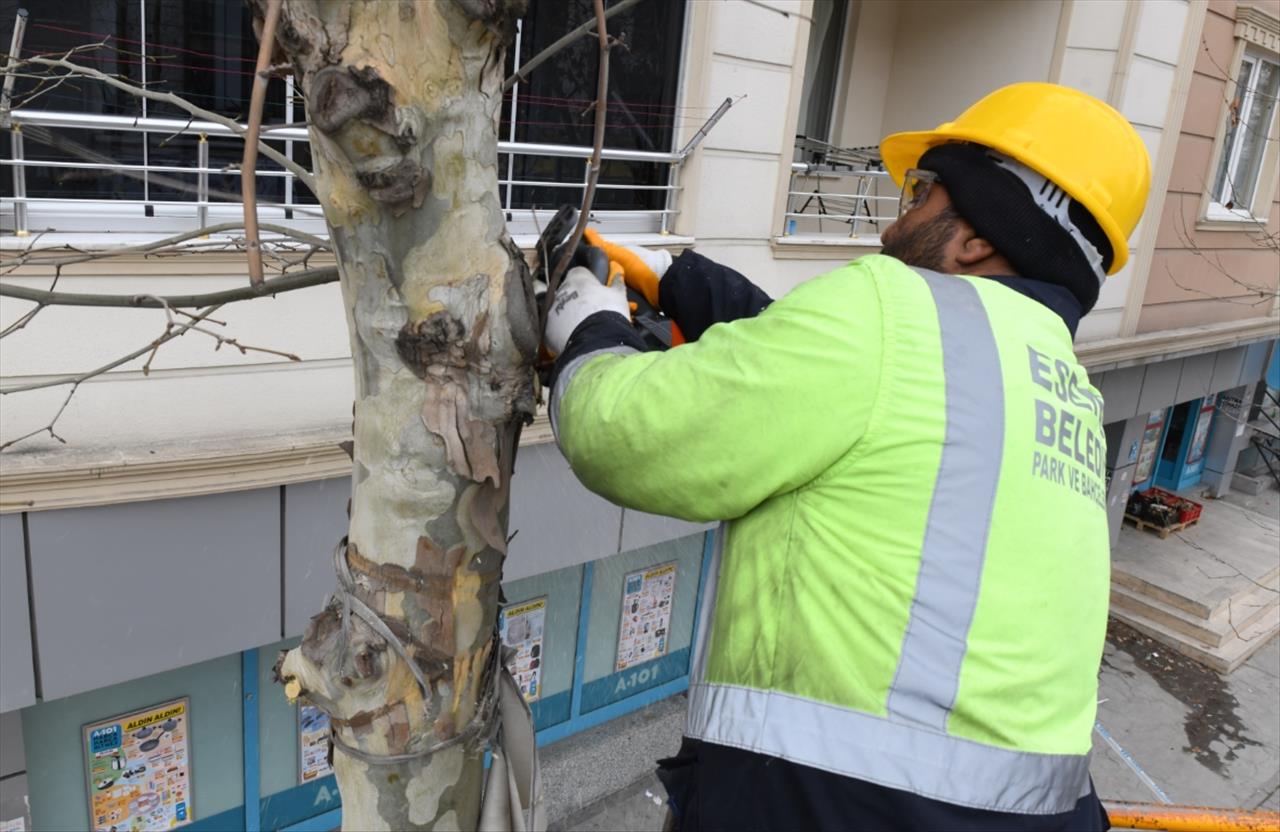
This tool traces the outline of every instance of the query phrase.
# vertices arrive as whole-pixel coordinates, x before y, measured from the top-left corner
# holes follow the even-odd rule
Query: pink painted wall
[[[1138,326],[1140,333],[1270,315],[1280,280],[1280,256],[1273,241],[1269,246],[1258,241],[1264,230],[1252,225],[1230,230],[1197,228],[1203,195],[1213,184],[1217,160],[1213,155],[1213,143],[1235,85],[1227,83],[1236,49],[1235,26],[1236,0],[1211,0],[1204,28],[1174,162]],[[1265,232],[1275,237],[1280,230],[1280,199],[1272,204]],[[1280,16],[1280,0],[1268,0],[1263,7]]]

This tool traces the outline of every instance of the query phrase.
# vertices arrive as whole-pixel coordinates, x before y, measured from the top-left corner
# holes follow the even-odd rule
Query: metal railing
[[[899,190],[887,173],[881,170],[860,170],[798,162],[792,164],[784,218],[784,237],[814,237],[828,239],[876,240],[882,229],[895,220],[898,214]]]
[[[137,231],[138,213],[119,210],[125,206],[145,206],[149,215],[169,217],[200,227],[208,224],[210,213],[234,216],[242,210],[238,201],[210,199],[209,175],[239,174],[238,165],[210,167],[208,138],[238,136],[233,129],[218,123],[169,118],[118,116],[20,109],[11,111],[11,154],[0,165],[12,169],[13,196],[0,211],[0,229],[10,224],[15,234],[24,235],[37,225],[87,212],[95,214],[93,222],[101,223],[104,208],[108,216],[119,215],[123,227]],[[502,201],[513,233],[534,233],[562,202],[581,202],[591,147],[498,141],[499,167],[507,175],[499,180]],[[27,158],[23,138],[23,127],[156,134],[170,139],[180,136],[195,136],[198,142],[190,164],[151,164],[145,157],[141,165],[114,161],[52,161]],[[151,174],[194,175],[196,183],[192,199],[156,199],[146,189],[143,199],[89,198],[29,196],[26,171],[36,167],[131,173],[147,182]],[[593,216],[617,231],[668,233],[679,210],[676,171],[692,150],[692,143],[681,151],[659,152],[603,148],[602,159],[666,167],[654,180],[667,184],[643,185],[600,182],[596,191],[656,191],[664,193],[661,209],[593,209]],[[322,221],[321,207],[316,202],[298,201],[295,177],[289,170],[260,168],[257,177],[284,177],[283,201],[259,200],[265,215],[274,212]],[[571,181],[516,178],[515,157],[541,157],[582,160],[582,176]],[[309,141],[306,128],[299,126],[263,126],[263,139],[285,143],[285,154],[292,158],[293,143]],[[558,195],[554,204],[532,208],[519,206],[516,192],[520,188],[550,189]]]

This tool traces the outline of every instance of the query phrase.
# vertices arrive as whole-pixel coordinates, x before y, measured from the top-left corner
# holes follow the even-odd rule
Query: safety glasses
[[[939,175],[931,171],[913,168],[907,170],[904,176],[900,199],[898,216],[901,217],[909,211],[921,205],[926,201],[933,184],[940,181]]]

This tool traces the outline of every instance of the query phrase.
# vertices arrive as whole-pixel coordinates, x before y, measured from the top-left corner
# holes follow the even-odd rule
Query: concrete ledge
[[[563,828],[582,818],[583,811],[601,799],[624,791],[628,793],[654,771],[658,759],[675,754],[679,748],[688,701],[681,694],[659,702],[633,713],[540,749],[541,772],[549,824],[552,829]]]
[[[351,438],[349,421],[341,426],[262,437],[230,436],[186,443],[130,448],[84,448],[26,452],[19,450],[0,455],[0,514],[166,499],[253,489],[349,476],[352,462],[339,444]],[[554,442],[548,418],[543,412],[521,434],[521,447]]]
[[[1129,337],[1085,342],[1076,345],[1075,352],[1082,364],[1091,372],[1099,372],[1131,366],[1175,359],[1217,350],[1280,338],[1280,320],[1272,315],[1244,320],[1142,334]]]

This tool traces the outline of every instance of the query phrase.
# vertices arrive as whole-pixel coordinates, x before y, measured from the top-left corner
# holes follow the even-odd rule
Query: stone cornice
[[[349,423],[329,429],[270,437],[212,440],[175,447],[140,449],[135,452],[80,450],[29,454],[9,452],[0,457],[0,514],[184,497],[286,485],[349,475],[351,463],[338,443],[350,438]],[[1208,352],[1280,337],[1280,318],[1265,317],[1079,344],[1075,349],[1084,366],[1095,372]],[[543,413],[522,433],[521,446],[553,442],[549,421]]]
[[[1241,3],[1237,9],[1235,32],[1236,37],[1275,53],[1280,53],[1280,19],[1258,6]]]
[[[0,514],[195,496],[269,487],[348,476],[352,465],[340,443],[351,438],[349,423],[332,428],[271,437],[238,437],[187,445],[119,451],[86,449],[51,453],[7,453],[0,457]],[[543,413],[521,433],[521,447],[553,441],[548,419]]]

